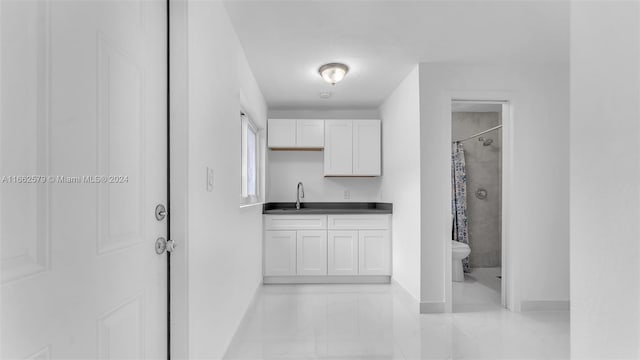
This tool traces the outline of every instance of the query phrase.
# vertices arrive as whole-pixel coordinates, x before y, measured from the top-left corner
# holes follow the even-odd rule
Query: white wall
[[[640,358],[640,144],[640,4],[636,2],[572,2],[571,17],[571,352],[573,358]]]
[[[387,99],[381,106],[380,111],[382,122],[384,175],[381,180],[382,201],[393,202],[394,206],[392,233],[393,243],[393,279],[404,288],[418,301],[420,297],[420,106],[419,69],[417,65]]]
[[[512,207],[505,210],[512,219],[512,238],[504,241],[509,241],[510,261],[513,265],[511,273],[517,282],[508,284],[519,297],[511,299],[511,308],[567,308],[569,298],[569,187],[568,64],[517,66],[465,65],[424,63],[420,65],[421,167],[422,228],[421,265],[421,300],[424,311],[444,311],[450,287],[445,276],[445,268],[449,266],[446,245],[451,236],[450,203],[450,149],[451,129],[450,96],[477,98],[479,93],[489,97],[509,97],[512,102],[513,126],[511,130],[512,152]],[[504,138],[507,152],[509,138]]]
[[[347,201],[358,202],[380,201],[380,190],[381,178],[348,178],[324,177],[323,157],[324,151],[273,151],[269,150],[267,154],[268,159],[267,180],[267,200],[273,202],[296,202],[296,187],[298,182],[302,181],[304,185],[305,195],[304,201],[315,202]],[[269,110],[269,118],[310,119],[379,119],[378,109],[349,110]],[[349,192],[349,199],[345,199],[345,191]]]
[[[172,256],[172,272],[175,286],[179,288],[172,309],[174,319],[179,322],[175,327],[174,358],[221,358],[232,338],[262,279],[261,233],[262,219],[260,206],[240,208],[240,124],[241,92],[243,106],[259,127],[266,124],[266,105],[245,58],[222,2],[174,2],[176,17],[171,25],[187,44],[182,53],[176,52],[172,70],[187,77],[187,81],[177,79],[175,96],[182,99],[182,103],[175,104],[173,121],[178,128],[172,136],[172,149],[174,161],[179,170],[176,181],[172,178],[172,203],[185,208],[187,216],[172,225],[182,227],[171,232],[182,236],[180,246]],[[206,191],[206,167],[214,169],[214,184],[212,193]],[[187,167],[180,167],[186,161]]]

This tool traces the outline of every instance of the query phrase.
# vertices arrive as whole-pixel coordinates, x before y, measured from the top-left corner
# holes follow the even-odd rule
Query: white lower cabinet
[[[371,214],[351,215],[265,215],[264,260],[264,270],[265,282],[276,281],[282,283],[292,283],[308,281],[313,278],[325,282],[338,281],[338,277],[347,281],[357,281],[358,276],[383,276],[388,278],[391,274],[391,254],[390,215]]]
[[[390,235],[388,230],[360,230],[358,233],[359,259],[358,273],[362,275],[389,275],[391,271],[391,242]]]
[[[297,231],[297,237],[296,241],[297,245],[297,275],[327,275],[327,232],[323,230],[307,230],[305,231]]]
[[[296,275],[296,249],[297,231],[266,231],[264,241],[264,275],[269,276],[283,276]]]
[[[358,231],[340,231],[328,230],[328,275],[358,275]]]

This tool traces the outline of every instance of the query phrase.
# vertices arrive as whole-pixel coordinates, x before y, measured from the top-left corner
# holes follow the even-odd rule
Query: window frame
[[[241,170],[240,205],[243,206],[258,204],[261,202],[261,149],[261,144],[260,129],[243,110],[240,114],[241,122]],[[248,194],[248,132],[249,128],[255,135],[255,194]]]

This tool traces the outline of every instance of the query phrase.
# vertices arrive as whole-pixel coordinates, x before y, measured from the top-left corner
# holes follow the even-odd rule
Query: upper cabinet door
[[[352,120],[325,120],[325,140],[324,163],[324,176],[349,176],[353,175],[352,157],[353,153],[352,143],[353,141],[353,124]]]
[[[324,148],[324,120],[297,120],[296,141],[296,147],[305,148]]]
[[[353,174],[360,176],[381,176],[381,131],[380,120],[353,120]]]
[[[296,120],[292,119],[268,119],[268,132],[267,136],[268,140],[268,147],[273,148],[292,148],[296,147]]]

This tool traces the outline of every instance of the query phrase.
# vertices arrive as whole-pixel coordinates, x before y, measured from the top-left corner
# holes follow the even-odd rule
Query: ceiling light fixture
[[[320,75],[324,80],[332,85],[334,85],[339,82],[345,77],[349,70],[349,68],[347,65],[340,63],[328,63],[320,67],[318,71]]]

